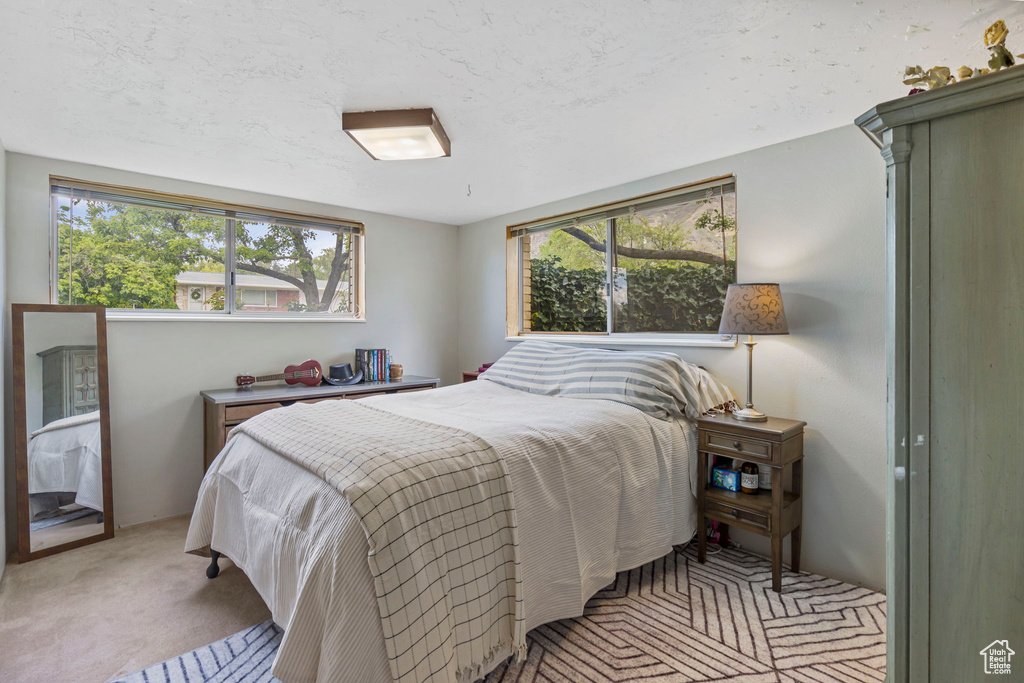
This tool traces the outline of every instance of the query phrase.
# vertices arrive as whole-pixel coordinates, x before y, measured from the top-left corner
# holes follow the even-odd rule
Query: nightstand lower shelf
[[[773,527],[772,520],[772,497],[769,491],[761,491],[756,495],[732,492],[714,487],[706,487],[704,492],[705,498],[705,516],[723,523],[737,526],[758,533],[770,533]],[[794,529],[800,526],[802,507],[802,499],[792,492],[783,492],[781,530],[784,537]]]

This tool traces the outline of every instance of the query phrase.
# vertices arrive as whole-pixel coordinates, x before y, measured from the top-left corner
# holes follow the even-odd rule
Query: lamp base
[[[746,408],[732,411],[732,418],[741,421],[759,422],[763,422],[767,421],[767,415],[752,408]]]

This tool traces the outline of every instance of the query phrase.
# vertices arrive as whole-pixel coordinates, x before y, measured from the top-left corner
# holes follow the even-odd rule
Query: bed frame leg
[[[208,579],[215,579],[219,574],[219,570],[218,561],[222,553],[211,549],[210,555],[211,559],[211,562],[206,571],[206,575]]]

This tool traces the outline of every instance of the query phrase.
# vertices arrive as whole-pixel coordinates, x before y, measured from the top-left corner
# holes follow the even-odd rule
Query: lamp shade
[[[719,332],[725,334],[778,335],[789,333],[788,326],[779,285],[775,283],[744,283],[729,285],[725,301]]]

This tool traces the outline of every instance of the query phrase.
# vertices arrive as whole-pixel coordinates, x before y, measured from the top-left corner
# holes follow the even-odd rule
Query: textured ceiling
[[[456,224],[461,224],[847,124],[864,109],[907,92],[899,78],[906,63],[985,66],[982,31],[997,18],[1008,20],[1011,51],[1024,51],[1024,3],[1009,1],[845,1],[523,0],[502,3],[464,2],[295,0],[243,1],[162,0],[74,1],[0,0],[0,136],[9,150]],[[341,131],[341,111],[433,106],[452,140],[452,158],[403,162],[374,162]]]

